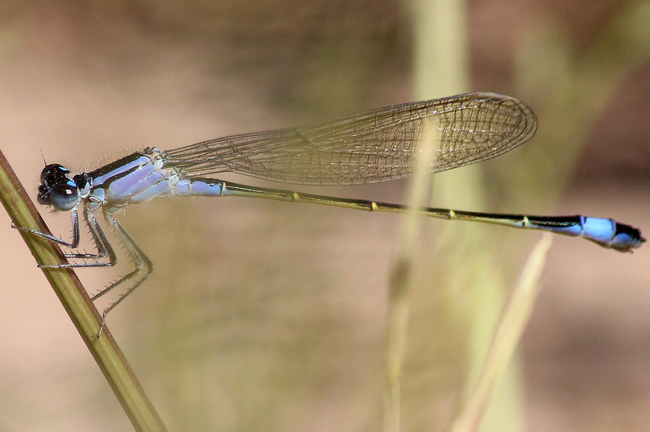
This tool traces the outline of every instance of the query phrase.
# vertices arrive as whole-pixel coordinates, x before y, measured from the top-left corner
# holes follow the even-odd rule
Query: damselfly
[[[108,313],[146,279],[153,272],[153,264],[121,225],[114,219],[113,214],[128,205],[166,196],[242,196],[294,202],[304,202],[371,211],[404,213],[408,209],[402,205],[362,200],[337,198],[230,183],[213,177],[224,172],[231,172],[273,181],[305,185],[346,185],[363,184],[403,178],[411,175],[425,120],[434,118],[438,127],[437,155],[429,171],[436,172],[452,169],[498,156],[529,140],[536,131],[537,121],[531,109],[517,99],[490,93],[472,93],[427,101],[402,104],[378,109],[303,128],[291,128],[225,137],[166,151],[150,148],[129,155],[93,171],[72,175],[69,170],[58,164],[47,164],[41,174],[41,184],[38,189],[38,202],[61,211],[72,211],[72,241],[68,242],[45,233],[30,231],[39,236],[73,249],[79,246],[79,208],[83,203],[83,215],[97,248],[97,253],[69,253],[64,256],[81,262],[58,265],[54,268],[114,266],[118,258],[94,215],[100,210],[135,265],[135,269],[93,296],[94,301],[123,283],[132,282],[121,296],[103,312],[102,329]],[[645,240],[638,229],[607,219],[579,216],[533,216],[471,212],[434,208],[417,209],[420,215],[446,219],[472,221],[545,231],[585,238],[602,246],[620,251],[629,251],[640,246]]]

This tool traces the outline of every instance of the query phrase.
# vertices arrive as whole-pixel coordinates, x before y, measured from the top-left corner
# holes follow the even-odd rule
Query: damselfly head
[[[37,199],[40,205],[54,206],[56,210],[65,211],[71,210],[79,204],[80,200],[78,188],[75,182],[69,178],[70,171],[61,165],[57,164],[51,164],[45,166],[41,173],[41,184],[38,188],[38,195]]]

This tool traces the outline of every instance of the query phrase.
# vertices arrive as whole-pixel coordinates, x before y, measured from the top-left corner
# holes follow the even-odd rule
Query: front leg
[[[46,239],[59,245],[73,249],[77,248],[79,244],[80,238],[79,220],[77,207],[72,210],[71,219],[73,237],[71,242],[66,242],[66,241],[51,234],[41,232],[37,230],[27,228],[17,227],[12,222],[12,228],[17,229],[21,231],[30,233]],[[66,257],[71,257],[66,254]]]
[[[101,267],[114,266],[117,262],[116,256],[111,246],[101,228],[97,222],[94,213],[95,209],[86,203],[84,205],[84,218],[90,230],[94,242],[97,249],[97,253],[65,253],[64,256],[70,259],[91,260],[99,260],[108,257],[109,262],[92,262],[70,263],[51,265],[39,265],[40,268],[68,268]],[[31,229],[13,227],[22,231],[31,233],[47,240],[68,248],[74,249],[78,247],[80,240],[80,234],[78,210],[75,207],[72,211],[72,224],[73,238],[71,243],[50,234]]]

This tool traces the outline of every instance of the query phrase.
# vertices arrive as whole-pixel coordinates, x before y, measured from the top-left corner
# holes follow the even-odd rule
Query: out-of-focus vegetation
[[[286,0],[165,2],[154,0],[106,3],[6,3],[0,7],[1,121],[8,140],[1,147],[18,162],[22,180],[36,182],[41,147],[47,160],[83,169],[150,144],[167,149],[222,135],[295,125],[378,106],[447,94],[416,94],[426,69],[419,69],[413,5],[396,1]],[[131,208],[119,218],[156,264],[156,273],[107,321],[170,430],[380,430],[384,372],[386,295],[401,217],[278,203],[225,199],[221,200],[169,200]],[[480,90],[510,94],[528,102],[539,116],[540,128],[532,142],[506,156],[479,166],[435,176],[433,204],[473,210],[542,213],[589,211],[562,200],[569,194],[588,207],[633,224],[642,225],[646,211],[627,212],[649,201],[640,183],[648,180],[648,56],[650,9],[648,2],[540,1],[516,2],[487,0],[466,3],[464,23],[467,45],[459,57],[468,63],[458,91]],[[444,430],[473,379],[505,297],[537,235],[520,231],[426,220],[412,266],[414,283],[402,395],[402,430]],[[598,388],[598,371],[574,381],[548,371],[565,360],[580,374],[592,366],[573,360],[582,354],[596,363],[610,339],[590,332],[596,318],[567,300],[573,298],[568,289],[565,297],[552,297],[545,310],[549,327],[534,327],[525,370],[532,384],[527,391],[515,370],[498,396],[500,431],[522,429],[527,417],[530,430],[595,430],[592,418],[617,430],[647,430],[646,410],[650,396],[650,381],[627,386],[618,378],[620,398],[607,393],[608,373]],[[44,355],[52,326],[45,315],[41,333],[49,336],[44,342],[30,332],[17,339],[10,324],[3,322],[8,347],[0,387],[16,389],[1,402],[0,421],[12,430],[116,430],[129,425],[85,354],[69,339],[70,352]],[[591,245],[572,246],[581,240],[556,239],[546,276],[562,289],[564,280],[551,276],[571,270],[567,286],[584,286],[587,294],[614,289],[629,292],[641,284],[643,250],[625,259]],[[314,192],[404,203],[407,185],[398,182],[348,189],[319,189]],[[584,318],[576,333],[562,340],[566,315]],[[98,287],[116,274],[81,271],[80,276]],[[647,366],[650,356],[642,343],[630,344],[641,364]],[[611,205],[588,194],[594,188],[614,191]],[[612,401],[630,401],[624,410]],[[7,270],[20,267],[8,258]],[[430,80],[441,73],[432,67]],[[556,348],[548,355],[539,347]],[[35,343],[26,353],[18,348]]]

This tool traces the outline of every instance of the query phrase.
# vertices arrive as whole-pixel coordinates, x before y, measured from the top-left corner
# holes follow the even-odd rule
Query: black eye
[[[69,211],[78,205],[79,201],[79,196],[77,188],[67,184],[60,184],[52,187],[49,196],[49,201],[57,210],[64,211]]]

